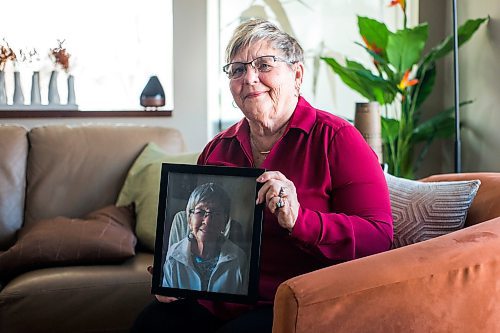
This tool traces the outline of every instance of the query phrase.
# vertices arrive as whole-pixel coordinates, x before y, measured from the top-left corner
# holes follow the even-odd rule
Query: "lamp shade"
[[[146,108],[154,108],[161,107],[165,105],[165,95],[164,90],[157,76],[151,76],[149,79],[140,96],[140,105]]]

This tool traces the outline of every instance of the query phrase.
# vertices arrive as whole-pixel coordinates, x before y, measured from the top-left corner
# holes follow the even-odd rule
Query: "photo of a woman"
[[[247,256],[241,248],[224,235],[230,218],[231,198],[221,186],[212,182],[197,186],[192,192],[185,207],[189,230],[188,235],[169,247],[163,267],[163,275],[162,286],[166,287],[236,294],[246,294],[248,289]]]

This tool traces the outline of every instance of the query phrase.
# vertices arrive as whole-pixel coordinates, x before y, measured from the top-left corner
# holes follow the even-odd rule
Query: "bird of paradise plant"
[[[422,23],[414,27],[407,27],[406,4],[405,0],[392,0],[389,5],[399,7],[404,14],[403,28],[394,32],[390,31],[385,24],[367,17],[358,16],[358,28],[364,44],[357,43],[367,51],[373,60],[374,72],[358,62],[346,58],[345,65],[341,65],[333,58],[321,57],[345,83],[370,101],[375,101],[387,108],[382,118],[382,133],[384,160],[388,165],[389,172],[397,176],[412,178],[434,139],[451,137],[455,131],[453,107],[442,111],[426,120],[422,120],[422,104],[432,91],[435,83],[436,73],[436,61],[451,52],[453,47],[453,39],[450,35],[426,54],[422,55],[428,36],[428,23]],[[466,21],[458,30],[458,41],[459,47],[468,40],[488,18],[480,18]],[[388,107],[397,109],[396,116],[389,117]],[[462,105],[470,103],[466,100]]]

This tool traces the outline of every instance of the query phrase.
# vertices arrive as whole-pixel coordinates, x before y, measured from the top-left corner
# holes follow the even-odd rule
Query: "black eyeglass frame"
[[[229,79],[238,79],[245,75],[247,71],[247,66],[249,65],[260,73],[265,71],[260,71],[259,69],[254,66],[254,62],[262,58],[273,58],[273,62],[284,62],[291,65],[292,64],[296,63],[297,62],[290,61],[282,57],[273,55],[263,55],[265,56],[260,56],[256,58],[249,62],[232,62],[227,64],[222,67],[223,72],[226,73]],[[242,74],[242,75],[235,78],[230,76],[229,69],[230,66],[236,64],[241,64],[245,70]]]
[[[203,209],[189,209],[189,213],[195,215],[200,218],[205,218],[213,216],[215,217],[217,216],[221,216],[225,214],[223,211],[207,211]],[[204,215],[200,215],[201,212]]]

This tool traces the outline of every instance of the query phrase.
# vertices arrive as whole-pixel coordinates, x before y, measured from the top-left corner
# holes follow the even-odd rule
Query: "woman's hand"
[[[300,205],[297,198],[296,188],[293,182],[289,180],[279,171],[267,171],[256,180],[261,183],[264,183],[257,196],[256,205],[265,202],[267,208],[277,217],[279,225],[291,232],[297,219]]]
[[[168,303],[179,300],[177,299],[179,298],[166,296],[159,295],[155,295],[156,299],[160,302],[164,303]],[[153,272],[153,266],[148,266],[147,269],[148,271],[152,276]]]

